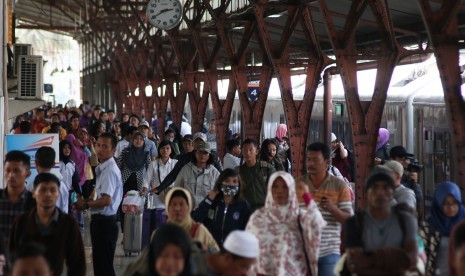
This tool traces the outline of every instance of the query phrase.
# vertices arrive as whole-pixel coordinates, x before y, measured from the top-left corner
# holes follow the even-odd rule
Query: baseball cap
[[[201,151],[206,152],[210,154],[211,152],[211,150],[210,143],[202,141],[198,144],[197,145],[195,148],[196,151]]]
[[[394,146],[396,147],[392,147],[390,151],[390,158],[394,158],[399,157],[399,158],[410,157],[414,157],[414,155],[407,152],[405,148],[402,146]]]
[[[337,141],[337,136],[333,133],[331,133],[331,142],[335,141],[336,139]]]
[[[392,172],[393,172],[397,173],[400,176],[402,176],[404,171],[402,164],[397,161],[393,160],[389,160],[385,162],[384,165],[380,165],[379,167],[384,168]]]
[[[240,257],[249,258],[258,258],[260,250],[259,249],[259,242],[256,236],[251,233],[245,231],[239,230],[235,230],[230,233],[227,237],[223,244],[223,248],[228,252]]]
[[[207,138],[206,134],[201,132],[198,132],[193,135],[193,140],[196,140],[198,138],[204,141],[205,142],[207,142]]]
[[[144,126],[148,128],[150,127],[150,126],[148,122],[144,120],[145,121],[141,121],[138,126],[141,127],[139,126]]]
[[[395,182],[392,176],[392,171],[384,165],[379,165],[381,166],[375,166],[370,172],[367,177],[365,184],[365,190],[367,190],[371,188],[377,181],[386,181],[391,189],[394,190],[395,188]]]
[[[194,140],[192,135],[191,134],[187,134],[183,137],[182,141],[188,141],[192,142]]]

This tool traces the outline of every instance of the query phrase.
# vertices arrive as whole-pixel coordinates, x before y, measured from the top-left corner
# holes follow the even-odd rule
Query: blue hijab
[[[435,191],[432,205],[430,211],[429,224],[434,230],[439,231],[442,236],[449,237],[451,231],[454,225],[459,222],[465,218],[465,208],[462,203],[461,194],[458,186],[454,183],[447,181],[437,187]],[[443,204],[447,196],[451,195],[459,205],[459,209],[457,214],[453,217],[448,217],[444,214],[443,209]]]

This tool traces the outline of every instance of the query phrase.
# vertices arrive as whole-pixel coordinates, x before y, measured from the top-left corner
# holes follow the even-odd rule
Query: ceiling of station
[[[124,52],[135,49],[156,50],[155,43],[159,43],[163,49],[171,50],[171,45],[166,33],[156,29],[147,22],[146,13],[147,0],[13,0],[14,4],[14,13],[18,28],[36,28],[69,34],[79,40],[85,39],[96,35],[94,46],[101,47],[102,56],[109,55],[108,60],[117,47],[124,48]],[[326,18],[320,9],[319,1],[313,0],[269,0],[266,8],[265,17],[266,28],[272,43],[278,43],[286,32],[289,15],[289,7],[305,5],[310,9],[313,26],[321,50],[330,56],[334,53],[326,23],[329,15],[336,31],[342,30],[346,23],[353,0],[324,0],[330,13]],[[377,2],[389,5],[389,14],[397,42],[405,47],[425,45],[429,42],[417,0],[383,0]],[[225,21],[236,48],[247,30],[242,27],[254,20],[255,16],[252,4],[245,0],[183,0],[184,8],[184,22],[193,13],[188,11],[206,9],[208,3],[213,7],[222,3],[231,6],[236,2],[237,10],[230,9],[219,14]],[[369,8],[363,12],[355,33],[357,48],[369,50],[378,48],[381,38],[376,17]],[[289,40],[289,55],[297,59],[309,52],[309,40],[301,24],[297,24]],[[211,52],[217,40],[216,21],[206,15],[196,26],[203,40],[208,42],[208,47]],[[260,63],[260,40],[253,36],[248,45],[246,55]],[[191,40],[192,30],[183,22],[176,33],[176,38],[181,43]],[[462,0],[458,18],[459,31],[465,38],[465,0]],[[225,49],[220,49],[216,60],[224,60],[222,66],[228,66]],[[440,8],[444,0],[429,0],[433,10]],[[118,46],[104,46],[108,40]]]

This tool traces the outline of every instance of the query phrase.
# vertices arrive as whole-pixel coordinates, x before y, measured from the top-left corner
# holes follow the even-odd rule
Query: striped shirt
[[[326,178],[318,189],[315,188],[307,175],[302,176],[299,180],[303,181],[309,185],[310,191],[315,201],[319,206],[322,198],[325,197],[329,199],[331,203],[336,205],[341,210],[353,215],[352,204],[349,188],[344,181],[328,173]],[[333,253],[340,254],[341,223],[336,220],[331,213],[320,208],[321,213],[328,225],[322,231],[319,257],[323,257]]]

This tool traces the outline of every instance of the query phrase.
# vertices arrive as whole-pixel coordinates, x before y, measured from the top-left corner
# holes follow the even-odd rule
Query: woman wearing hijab
[[[200,243],[203,248],[208,250],[209,253],[214,253],[220,250],[216,242],[208,230],[203,224],[196,222],[191,218],[192,205],[192,199],[190,193],[185,188],[175,187],[168,192],[165,198],[165,204],[167,207],[167,223],[169,223],[177,225],[184,229],[191,239]]]
[[[290,172],[290,157],[289,146],[286,139],[287,133],[287,125],[283,124],[281,124],[277,127],[275,140],[276,140],[278,144],[277,153],[277,157],[281,162],[283,165],[286,172]]]
[[[75,162],[71,160],[72,146],[70,142],[64,140],[59,142],[59,148],[60,170],[61,175],[63,176],[63,180],[67,185],[70,190],[74,190],[77,194],[81,194],[81,189],[79,185],[80,181],[80,176],[76,168]]]
[[[83,186],[87,179],[86,176],[86,163],[87,165],[89,155],[83,150],[82,146],[82,142],[75,137],[74,134],[69,134],[65,137],[65,141],[68,141],[71,146],[71,152],[70,159],[75,163],[76,169],[79,174],[80,178],[79,186]]]
[[[279,171],[272,174],[268,182],[268,190],[264,207],[253,213],[247,225],[246,230],[258,237],[260,246],[260,255],[257,260],[257,262],[252,269],[253,275],[317,275],[317,268],[321,234],[322,229],[326,224],[315,202],[312,200],[305,210],[300,209],[296,195],[294,178],[286,172]]]
[[[435,191],[428,221],[428,225],[425,230],[427,231],[427,239],[426,244],[427,256],[426,275],[448,275],[448,255],[449,239],[452,228],[459,222],[465,219],[465,208],[462,203],[460,190],[456,184],[451,182],[445,182],[438,186]]]
[[[390,159],[390,154],[391,146],[388,141],[389,141],[390,134],[388,130],[384,128],[380,128],[379,131],[376,148],[375,155],[375,165],[385,164],[384,163],[384,162]]]
[[[79,120],[80,126],[84,128],[89,129],[91,127],[90,122],[91,124],[91,119],[93,114],[91,109],[89,109]]]
[[[236,230],[244,230],[251,214],[251,208],[247,201],[243,198],[238,174],[235,170],[228,168],[221,172],[217,180],[213,189],[207,197],[201,202],[199,206],[193,214],[193,218],[197,221],[203,223],[214,237],[217,243],[221,246],[231,231]]]
[[[126,195],[127,191],[134,190],[138,191],[143,196],[147,195],[147,186],[145,182],[147,178],[147,170],[150,165],[151,159],[149,151],[145,151],[145,142],[143,134],[139,132],[135,132],[132,140],[126,148],[122,152],[117,161],[118,167],[120,168],[123,182],[123,195]],[[120,211],[121,221],[124,222],[124,213]],[[122,231],[124,231],[124,223],[122,223]]]
[[[60,172],[63,177],[63,183],[66,183],[67,187],[70,196],[69,201],[69,207],[68,214],[72,214],[77,221],[81,229],[85,228],[84,227],[84,220],[80,211],[74,210],[73,212],[72,203],[72,191],[82,196],[81,188],[79,184],[80,182],[80,176],[77,170],[75,163],[71,159],[72,150],[72,146],[70,142],[64,140],[59,143]]]
[[[260,151],[260,160],[268,163],[272,165],[276,170],[277,171],[284,171],[284,167],[282,162],[278,158],[277,154],[278,150],[278,143],[273,139],[265,139],[262,143]]]

